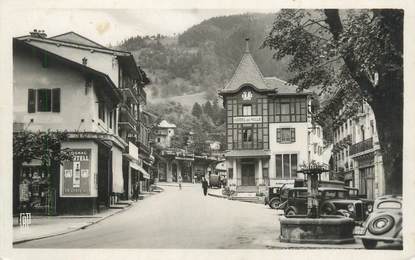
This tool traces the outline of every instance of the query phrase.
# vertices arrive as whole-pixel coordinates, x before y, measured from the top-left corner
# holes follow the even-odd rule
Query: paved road
[[[108,218],[83,230],[59,236],[15,245],[14,247],[31,248],[157,248],[204,249],[271,249],[288,248],[319,249],[323,248],[360,249],[364,248],[360,241],[354,244],[340,245],[292,244],[279,242],[278,238],[279,232],[279,224],[277,212],[263,205],[234,201],[208,196],[203,196],[200,185],[184,184],[183,190],[179,190],[178,186],[163,186],[165,192],[150,197],[133,205],[130,209]],[[380,245],[379,249],[398,249],[389,245]]]
[[[18,247],[67,248],[218,248],[265,248],[277,239],[279,230],[278,218],[276,212],[262,205],[228,200],[207,196],[203,196],[200,185],[185,184],[182,190],[172,186],[164,186],[165,192],[150,197],[135,204],[129,209],[83,230],[61,236],[14,245]]]

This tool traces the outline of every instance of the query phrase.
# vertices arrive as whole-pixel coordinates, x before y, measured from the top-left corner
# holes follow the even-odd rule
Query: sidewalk
[[[139,201],[135,202],[130,200],[126,201],[121,201],[103,212],[93,215],[73,215],[51,216],[32,216],[31,224],[25,228],[18,225],[18,217],[13,217],[13,244],[21,243],[33,240],[61,235],[87,228],[87,227],[128,209],[135,203],[140,203]],[[160,192],[146,192],[142,194],[143,199]]]

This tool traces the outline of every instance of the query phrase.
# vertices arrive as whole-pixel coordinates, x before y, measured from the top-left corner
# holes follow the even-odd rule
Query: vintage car
[[[285,186],[287,185],[281,185],[283,186],[275,187],[269,187],[268,192],[266,195],[265,200],[265,205],[269,205],[270,208],[275,209],[279,208],[280,204],[287,200],[288,196],[288,187]]]
[[[367,249],[372,249],[376,247],[378,241],[381,241],[389,243],[395,242],[402,245],[402,196],[396,196],[388,195],[377,198],[375,202],[373,211],[362,225],[355,227],[354,232],[355,237],[361,238],[364,246]]]
[[[319,210],[321,215],[342,215],[354,219],[356,223],[362,222],[366,219],[370,212],[372,202],[363,201],[359,199],[355,199],[351,198],[348,190],[342,188],[320,187],[318,191]],[[286,216],[293,215],[307,215],[307,188],[302,187],[300,188],[295,188],[289,189],[288,196],[284,210]]]

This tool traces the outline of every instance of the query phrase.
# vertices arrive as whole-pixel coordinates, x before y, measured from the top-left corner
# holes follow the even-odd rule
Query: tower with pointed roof
[[[313,134],[311,130],[312,126],[311,117],[308,108],[310,104],[310,92],[297,92],[297,87],[275,77],[265,77],[256,63],[250,50],[249,39],[245,39],[246,45],[241,59],[233,75],[229,81],[219,92],[223,99],[226,112],[226,129],[227,151],[225,155],[228,180],[228,184],[232,187],[236,187],[237,195],[252,194],[264,190],[266,186],[277,186],[286,183],[293,184],[295,179],[303,177],[296,173],[299,165],[312,159],[321,160],[318,156],[314,156],[310,151],[311,146],[308,141]]]

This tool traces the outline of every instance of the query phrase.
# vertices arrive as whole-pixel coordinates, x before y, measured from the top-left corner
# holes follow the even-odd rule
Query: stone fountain
[[[284,216],[280,217],[280,242],[299,243],[337,244],[352,243],[354,242],[353,232],[354,224],[353,219],[342,216],[334,215],[320,215],[319,209],[318,192],[319,183],[318,178],[321,173],[329,171],[324,165],[313,162],[307,165],[303,165],[299,171],[305,175],[307,182],[307,215],[302,215]]]

